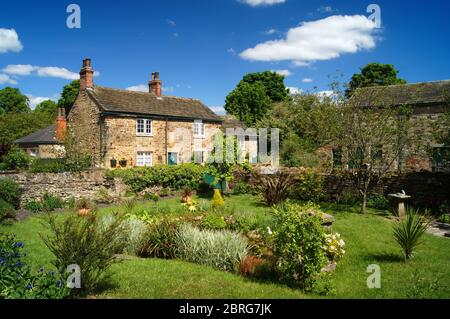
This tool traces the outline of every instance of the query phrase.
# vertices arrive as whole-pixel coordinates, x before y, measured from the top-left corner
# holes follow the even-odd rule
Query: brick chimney
[[[150,93],[154,93],[157,97],[161,97],[162,95],[162,82],[159,78],[159,72],[153,72],[151,78],[151,79],[149,82],[149,91]]]
[[[94,72],[91,65],[91,59],[87,58],[83,60],[83,66],[81,70],[80,71],[80,91],[82,91],[87,88],[93,88],[93,78]]]
[[[59,107],[58,110],[58,114],[56,120],[56,139],[61,142],[63,142],[64,141],[67,128],[67,120],[65,114],[65,110],[63,107]]]

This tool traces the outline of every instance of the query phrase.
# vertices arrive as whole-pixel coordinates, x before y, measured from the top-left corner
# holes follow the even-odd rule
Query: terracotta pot
[[[187,203],[191,201],[191,196],[189,195],[184,195],[182,198],[182,203]]]
[[[78,216],[84,217],[85,216],[89,215],[90,211],[91,210],[86,208],[82,208],[78,210]]]

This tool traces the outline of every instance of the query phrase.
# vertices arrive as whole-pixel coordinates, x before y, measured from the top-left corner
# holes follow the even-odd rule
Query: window
[[[193,154],[194,159],[194,163],[203,163],[204,161],[204,151],[200,150],[198,151],[194,151]]]
[[[432,171],[435,172],[449,172],[450,170],[450,148],[446,147],[436,147],[433,149],[432,156]]]
[[[137,135],[146,136],[151,136],[152,134],[152,120],[148,119],[137,119],[136,124],[136,129]]]
[[[137,155],[136,166],[141,166],[139,167],[148,166],[152,166],[152,153],[150,152],[137,152]]]
[[[204,124],[200,121],[196,121],[195,120],[193,130],[194,134],[194,138],[195,137],[201,138],[205,136],[205,129]]]
[[[168,152],[168,165],[174,165],[178,164],[178,153],[176,152]]]
[[[342,165],[342,153],[341,149],[333,149],[332,152],[333,167],[341,167]]]

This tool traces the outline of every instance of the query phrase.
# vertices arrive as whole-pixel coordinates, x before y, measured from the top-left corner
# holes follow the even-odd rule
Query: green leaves
[[[404,254],[405,259],[410,259],[412,256],[414,251],[420,243],[420,238],[425,232],[429,225],[429,220],[424,216],[420,215],[418,211],[414,211],[413,209],[408,209],[406,216],[402,217],[400,221],[395,224],[393,231],[395,239],[402,249]]]
[[[7,113],[25,113],[30,112],[29,102],[28,97],[22,94],[18,88],[7,87],[0,90],[0,114]]]

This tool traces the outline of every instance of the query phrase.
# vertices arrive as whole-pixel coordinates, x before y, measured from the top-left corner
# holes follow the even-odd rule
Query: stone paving
[[[428,229],[427,228],[427,233],[437,236],[441,237],[445,237],[450,238],[450,225],[448,224],[441,223],[434,221],[430,224],[430,225]]]

